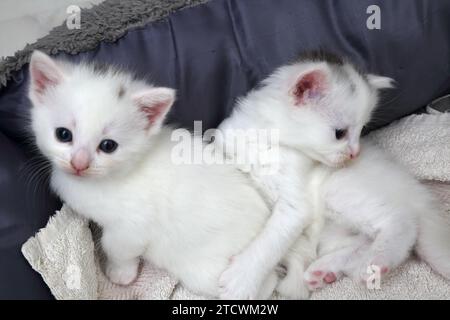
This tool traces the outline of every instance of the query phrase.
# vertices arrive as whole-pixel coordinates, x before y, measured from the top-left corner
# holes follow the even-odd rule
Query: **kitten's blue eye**
[[[60,127],[55,130],[55,135],[56,137],[60,142],[67,143],[72,141],[72,135],[71,131],[65,128],[61,127]]]
[[[102,151],[106,153],[111,153],[115,151],[117,149],[118,145],[114,140],[108,139],[104,139],[106,140],[102,140],[98,148]]]
[[[336,129],[335,132],[335,136],[337,140],[341,140],[343,138],[347,135],[347,131],[349,130],[345,129]]]

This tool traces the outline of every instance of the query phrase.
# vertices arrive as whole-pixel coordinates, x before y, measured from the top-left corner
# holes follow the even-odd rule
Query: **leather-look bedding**
[[[170,116],[170,122],[191,128],[194,120],[203,120],[203,129],[217,126],[230,111],[236,98],[250,89],[278,66],[293,60],[302,51],[321,47],[347,56],[364,70],[392,77],[397,80],[397,88],[385,94],[372,127],[381,126],[416,111],[434,98],[450,92],[450,2],[445,0],[419,0],[403,1],[381,0],[213,0],[206,4],[176,12],[168,18],[131,31],[115,43],[102,43],[94,50],[66,58],[73,60],[85,59],[120,64],[152,79],[156,84],[173,87],[178,90],[178,100]],[[48,191],[47,181],[35,173],[40,163],[30,160],[33,156],[32,146],[27,138],[27,115],[30,104],[26,96],[28,73],[25,65],[0,92],[0,298],[52,298],[39,275],[30,268],[20,253],[21,244],[47,222],[50,214],[61,205]],[[366,27],[367,7],[374,4],[381,8],[381,30],[370,30]]]

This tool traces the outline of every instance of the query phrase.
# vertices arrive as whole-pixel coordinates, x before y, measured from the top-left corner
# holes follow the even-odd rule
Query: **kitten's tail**
[[[417,254],[424,260],[437,272],[446,278],[450,280],[450,224],[449,220],[440,215],[438,210],[433,210],[427,212],[421,216],[418,239],[416,249]]]

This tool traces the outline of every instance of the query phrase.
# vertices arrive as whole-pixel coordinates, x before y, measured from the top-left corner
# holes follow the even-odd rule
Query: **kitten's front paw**
[[[134,261],[122,264],[108,263],[106,269],[106,274],[109,280],[114,283],[120,285],[128,285],[132,283],[137,277],[138,273],[138,269],[139,263]]]
[[[255,299],[258,297],[258,293],[261,282],[257,276],[257,272],[250,261],[241,255],[230,258],[230,264],[226,270],[221,275],[219,281],[219,296],[221,299],[232,300],[242,300]]]

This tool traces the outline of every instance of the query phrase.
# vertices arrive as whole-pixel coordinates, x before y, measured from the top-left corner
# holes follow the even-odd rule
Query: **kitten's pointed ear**
[[[372,74],[367,74],[367,79],[371,86],[378,90],[385,89],[393,88],[395,85],[395,80],[391,78]]]
[[[325,91],[327,86],[327,78],[326,74],[324,70],[317,69],[305,73],[300,76],[297,80],[294,86],[291,90],[291,95],[294,95],[296,105],[302,105],[319,99],[325,95]]]
[[[31,81],[30,90],[29,94],[32,101],[42,101],[42,97],[49,88],[57,85],[63,81],[64,77],[62,70],[60,68],[51,57],[39,51],[34,51],[31,57],[29,68],[30,70]]]
[[[173,104],[175,100],[175,90],[169,88],[159,87],[154,88],[150,88],[134,94],[132,98],[135,103],[140,109],[146,117],[149,123],[148,128],[160,128],[168,112]]]

